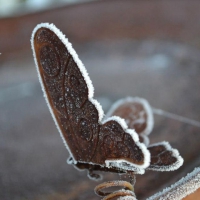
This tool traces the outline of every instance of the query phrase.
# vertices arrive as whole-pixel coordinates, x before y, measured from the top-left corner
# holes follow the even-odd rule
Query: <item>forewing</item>
[[[77,60],[70,43],[65,39],[65,45],[62,40],[62,34],[52,25],[44,24],[40,27],[36,27],[32,39],[33,51],[34,51],[37,68],[42,87],[48,104],[53,117],[61,135],[64,139],[64,141],[75,160],[82,161],[80,160],[89,161],[93,155],[98,141],[99,123],[98,125],[99,115],[98,111],[95,106],[95,105],[90,102],[88,97],[92,95],[93,89],[90,83],[90,80],[85,80],[84,73],[88,74],[84,69],[80,70],[75,60]]]
[[[161,143],[156,143],[149,146],[148,149],[150,151],[151,157],[150,166],[146,169],[157,171],[173,171],[179,168],[183,164],[183,160],[178,151],[177,150],[172,148],[168,142],[159,142]]]

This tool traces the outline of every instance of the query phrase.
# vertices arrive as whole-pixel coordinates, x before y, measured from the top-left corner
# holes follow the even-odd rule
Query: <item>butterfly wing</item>
[[[106,116],[108,117],[113,116],[119,116],[123,118],[126,122],[129,128],[134,129],[138,135],[140,140],[140,142],[143,142],[148,147],[149,141],[148,135],[152,132],[154,122],[153,115],[151,108],[148,102],[144,99],[136,97],[135,98],[131,97],[126,97],[128,98],[121,99],[114,103],[108,112]]]
[[[117,115],[125,119],[129,127],[130,128],[134,128],[138,134],[140,138],[140,141],[145,143],[145,145],[147,145],[151,155],[151,159],[149,167],[147,169],[151,170],[160,171],[172,171],[177,169],[183,164],[183,160],[178,151],[177,150],[172,148],[168,142],[162,142],[153,144],[149,146],[148,145],[148,136],[150,133],[153,127],[153,114],[150,106],[148,102],[145,100],[141,98],[135,97],[137,98],[128,97],[124,99],[122,99],[113,104],[111,108],[108,112],[107,116],[113,115]]]
[[[178,151],[177,150],[172,148],[168,142],[161,142],[159,143],[155,143],[149,146],[148,149],[150,152],[151,156],[151,160],[150,165],[147,169],[157,171],[173,171],[179,168],[183,163],[183,158],[180,156]]]
[[[88,99],[89,89],[92,90],[91,84],[88,80],[86,82],[79,69],[76,62],[63,43],[53,31],[44,25],[44,26],[36,28],[33,37],[33,47],[35,55],[38,73],[43,90],[52,115],[60,133],[74,160],[80,160],[89,161],[93,155],[97,145],[99,128],[98,119],[99,121],[99,114],[94,104],[91,103]],[[69,48],[70,44],[68,44]]]
[[[144,169],[149,166],[150,158],[150,154],[147,150],[145,145],[139,142],[138,134],[132,129],[128,129],[127,125],[123,119],[119,117],[116,116],[108,118],[101,127],[100,134],[99,146],[98,154],[100,154],[104,157],[105,161],[107,167],[114,167],[119,169],[123,169],[126,171],[134,171],[137,173],[144,173]]]
[[[74,164],[78,163],[89,163],[92,165],[100,165],[104,167],[116,167],[123,170],[127,170],[127,164],[131,170],[143,169],[140,171],[142,171],[149,165],[150,159],[149,152],[143,144],[139,143],[137,135],[133,130],[127,129],[127,126],[121,118],[112,118],[102,124],[103,111],[100,105],[93,97],[93,86],[85,68],[75,52],[71,45],[65,37],[54,25],[45,23],[39,25],[34,29],[32,37],[32,46],[39,77],[45,97],[51,113],[63,140],[71,155]]]

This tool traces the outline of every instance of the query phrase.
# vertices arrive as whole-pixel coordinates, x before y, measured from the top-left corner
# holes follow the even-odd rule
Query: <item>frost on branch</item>
[[[169,187],[165,189],[161,192],[157,193],[154,195],[148,198],[147,200],[180,200],[192,193],[196,191],[199,187],[200,189],[200,167],[196,168],[195,167],[194,171],[188,174],[177,182]]]

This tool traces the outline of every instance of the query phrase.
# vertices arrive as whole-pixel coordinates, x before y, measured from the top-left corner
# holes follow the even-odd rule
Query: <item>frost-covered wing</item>
[[[150,151],[151,157],[150,166],[146,169],[157,171],[173,171],[179,168],[183,163],[183,159],[179,154],[179,152],[175,149],[172,148],[168,142],[159,142],[161,143],[156,143],[149,146],[148,149]]]
[[[200,188],[200,167],[197,168],[186,176],[181,179],[177,182],[169,187],[165,189],[161,192],[157,193],[154,195],[148,198],[147,200],[181,200],[194,192],[198,189]]]
[[[85,69],[79,60],[77,55],[72,48],[70,43],[65,39],[63,35],[55,26],[47,24],[41,24],[34,29],[32,40],[32,45],[40,81],[48,104],[52,115],[60,133],[69,151],[75,160],[80,160],[89,161],[94,154],[98,139],[98,134],[99,126],[98,122],[103,116],[102,110],[95,100],[88,98],[93,96],[93,87]]]
[[[154,121],[153,118],[153,114],[150,106],[148,102],[144,99],[136,97],[135,98],[131,97],[126,97],[128,98],[121,99],[114,103],[106,115],[107,117],[115,115],[124,118],[129,128],[134,129],[139,136],[140,138],[140,142],[144,142],[147,146],[149,144],[149,140],[148,136],[151,132],[153,128]]]
[[[108,112],[107,116],[116,115],[120,116],[120,117],[124,118],[129,128],[135,129],[139,136],[140,140],[140,142],[142,142],[147,146],[151,156],[150,166],[147,169],[158,171],[172,171],[177,169],[183,164],[183,160],[179,153],[176,149],[171,148],[171,147],[168,142],[162,142],[154,144],[148,146],[149,142],[148,133],[149,135],[152,130],[153,126],[153,114],[150,106],[148,102],[144,99],[136,97],[136,98],[131,97],[127,97],[127,98],[119,100],[115,103],[113,105],[109,111]]]
[[[71,155],[75,163],[77,162],[95,164],[105,166],[109,168],[114,166],[123,170],[127,170],[127,165],[129,165],[132,170],[142,173],[146,167],[148,167],[150,160],[150,155],[145,145],[141,144],[136,133],[132,130],[128,129],[126,124],[121,118],[117,117],[111,118],[102,123],[103,111],[100,105],[93,97],[93,93],[94,89],[91,81],[84,66],[78,57],[71,45],[62,33],[52,24],[45,23],[37,26],[33,32],[31,42],[39,78],[45,97],[51,113],[63,140]]]
[[[145,169],[149,166],[150,159],[150,155],[148,150],[147,150],[145,145],[139,142],[138,134],[132,129],[128,129],[127,125],[123,119],[116,116],[114,116],[107,119],[101,127],[100,134],[100,142],[99,149],[97,154],[100,154],[105,156],[106,167],[113,167],[127,171],[135,171],[136,173],[143,174]]]

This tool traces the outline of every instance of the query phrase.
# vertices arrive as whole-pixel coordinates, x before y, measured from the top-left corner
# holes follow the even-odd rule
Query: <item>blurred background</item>
[[[89,180],[85,171],[80,172],[66,163],[69,154],[65,148],[48,110],[40,88],[31,51],[30,40],[32,31],[37,24],[43,22],[54,23],[69,39],[89,73],[95,88],[95,98],[99,100],[106,112],[115,100],[128,96],[139,96],[147,99],[154,108],[158,108],[177,115],[200,121],[200,25],[200,1],[180,0],[175,1],[167,0],[160,1],[136,0],[95,0],[91,1],[75,0],[42,0],[0,0],[0,135],[0,199],[8,200],[12,199],[19,200],[29,199],[40,200],[66,199],[71,200],[100,199],[94,194],[93,189],[98,183]],[[198,123],[196,126],[163,116],[155,115],[155,126],[150,137],[151,143],[165,140],[170,142],[173,147],[178,149],[185,160],[184,164],[178,171],[161,173],[148,171],[145,175],[138,175],[135,191],[139,200],[144,199],[181,178],[200,164],[199,146],[200,130]],[[104,174],[104,180],[113,180],[120,178],[114,174]],[[193,194],[186,199],[198,199]]]

